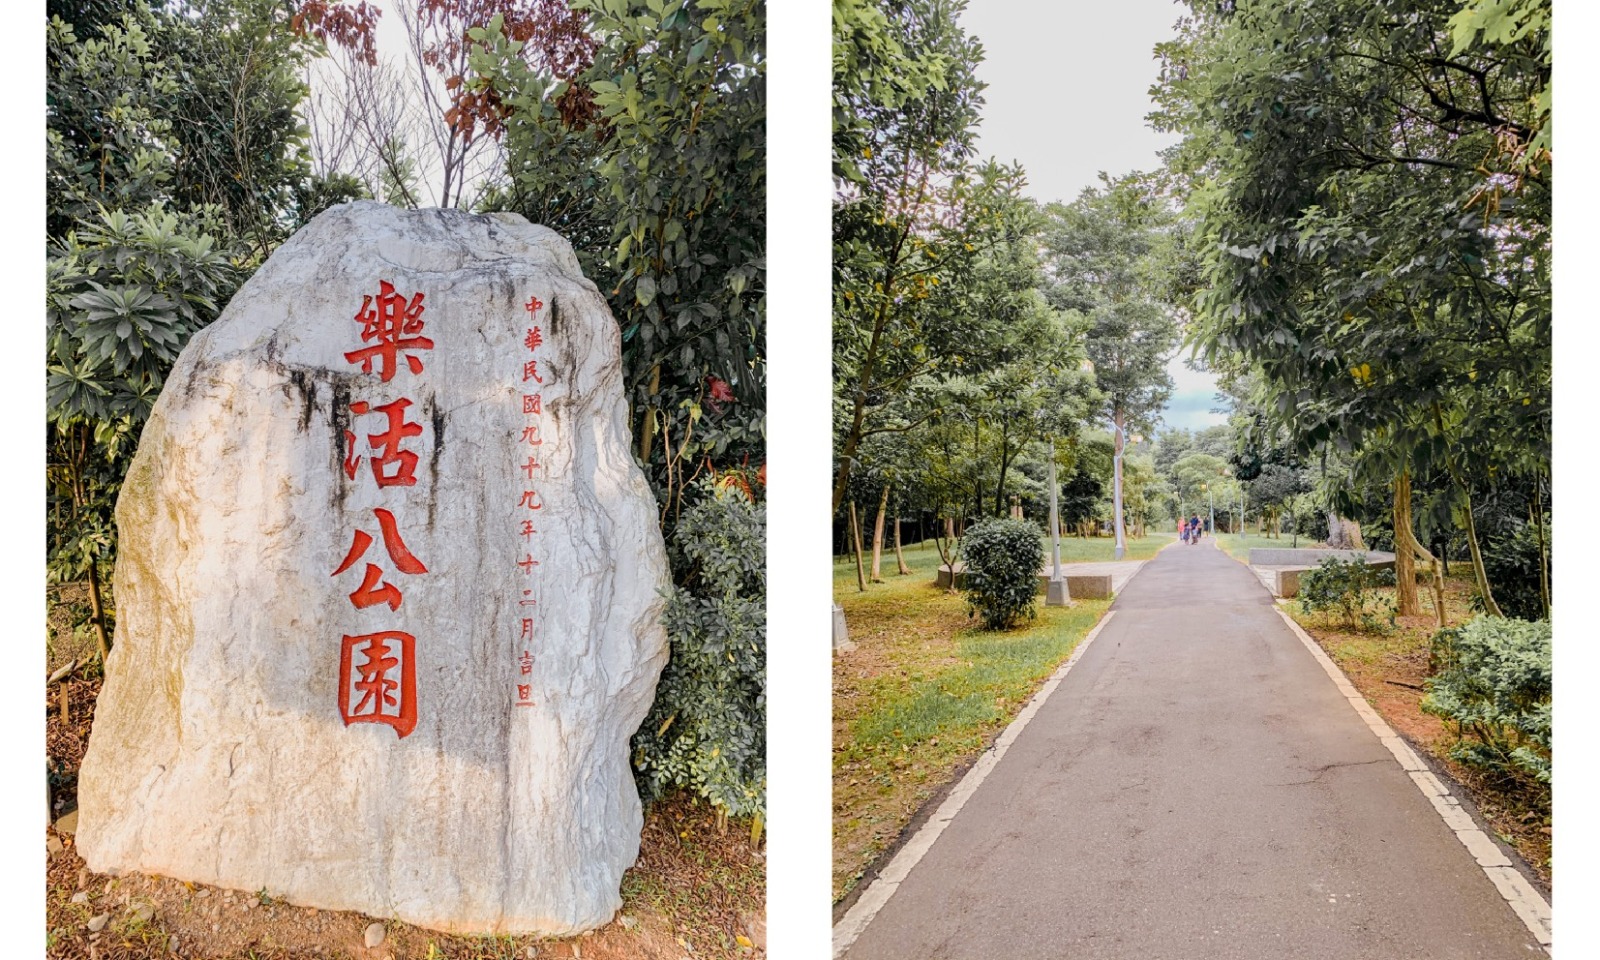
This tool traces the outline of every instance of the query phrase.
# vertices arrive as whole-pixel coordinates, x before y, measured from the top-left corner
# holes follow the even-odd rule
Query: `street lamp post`
[[[1208,533],[1215,534],[1215,528],[1214,492],[1210,490],[1209,485],[1207,485],[1209,517]]]
[[[1051,578],[1047,583],[1046,606],[1068,606],[1071,602],[1062,573],[1059,535],[1058,486],[1054,443],[1053,439],[1049,462],[1050,508],[1049,520],[1051,527],[1053,565]]]
[[[1122,487],[1122,462],[1124,437],[1120,422],[1114,422],[1114,531],[1116,540],[1114,555],[1115,560],[1122,560],[1126,552],[1125,534],[1122,514],[1123,510]]]

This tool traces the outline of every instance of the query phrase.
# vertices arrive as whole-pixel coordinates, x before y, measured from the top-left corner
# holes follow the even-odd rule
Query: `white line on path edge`
[[[894,893],[913,867],[917,864],[1002,758],[1012,744],[1117,611],[1108,611],[1001,734],[992,749],[984,753],[945,799],[936,812],[900,850],[833,929],[833,958],[839,958],[852,945]]]
[[[1443,784],[1379,715],[1319,645],[1281,608],[1274,605],[1275,610],[1332,679],[1351,706],[1394,757],[1482,869],[1504,899],[1541,945],[1548,950],[1552,944],[1550,906],[1485,833],[1480,829]]]

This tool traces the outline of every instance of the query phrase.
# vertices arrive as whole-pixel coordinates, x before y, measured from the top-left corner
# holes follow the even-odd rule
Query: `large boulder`
[[[646,714],[668,651],[660,618],[668,570],[654,500],[631,454],[615,321],[564,239],[517,216],[399,210],[364,201],[330,209],[282,246],[183,352],[156,404],[118,502],[117,631],[81,776],[79,850],[93,871],[154,873],[457,932],[568,934],[606,923],[620,905],[619,880],[637,856],[643,816],[629,763],[629,740]]]

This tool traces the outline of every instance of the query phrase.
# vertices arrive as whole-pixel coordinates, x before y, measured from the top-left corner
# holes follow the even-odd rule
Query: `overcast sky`
[[[1100,170],[1115,176],[1159,166],[1158,152],[1177,138],[1151,130],[1144,118],[1154,108],[1147,94],[1159,71],[1153,45],[1174,36],[1174,22],[1185,8],[1169,0],[1113,0],[1109,2],[1013,0],[971,0],[961,22],[966,31],[980,40],[986,53],[977,75],[987,85],[978,152],[1005,162],[1020,161],[1027,173],[1030,194],[1042,202],[1069,201],[1097,182]],[[1186,369],[1180,356],[1167,366],[1176,386],[1164,416],[1165,425],[1194,429],[1226,422],[1223,416],[1209,412],[1217,403],[1213,377]]]

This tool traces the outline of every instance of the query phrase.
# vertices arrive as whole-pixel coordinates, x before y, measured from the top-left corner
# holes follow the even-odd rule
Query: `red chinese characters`
[[[412,374],[423,373],[423,364],[413,351],[432,350],[434,345],[431,339],[420,336],[424,325],[422,320],[424,293],[417,292],[408,303],[404,297],[396,294],[394,286],[388,281],[381,281],[378,296],[366,295],[354,318],[361,326],[361,341],[374,345],[344,354],[346,360],[353,364],[359,362],[364,373],[372,373],[374,361],[378,363],[380,379],[387,384],[396,372],[398,358],[403,357]]]
[[[378,486],[410,486],[416,483],[415,471],[419,458],[418,454],[401,449],[402,440],[422,434],[421,424],[405,421],[405,409],[413,404],[410,400],[402,397],[390,403],[373,406],[362,400],[352,403],[349,408],[354,415],[379,414],[386,416],[388,426],[382,432],[368,435],[369,447],[380,454],[371,458],[371,469]],[[355,454],[356,434],[346,430],[348,453],[345,462],[345,471],[353,480],[361,458]]]
[[[385,509],[377,508],[373,511],[377,519],[385,548],[396,568],[402,572],[415,575],[427,572],[427,568],[411,553],[402,540],[393,513]],[[360,609],[382,602],[387,602],[392,610],[398,609],[402,598],[399,590],[386,582],[377,587],[384,571],[376,564],[369,562],[366,566],[363,582],[350,596],[352,604]],[[363,530],[357,529],[347,555],[332,575],[337,577],[364,556],[373,541],[372,536]]]
[[[390,725],[402,739],[412,732],[417,722],[417,702],[415,688],[415,638],[410,634],[395,629],[368,634],[343,637],[340,660],[339,710],[346,726],[355,723],[380,723]]]
[[[540,420],[543,408],[542,392],[522,392],[521,397],[522,414],[526,417],[519,441],[534,449],[543,445]],[[531,448],[529,456],[519,467],[524,482],[517,506],[519,510],[540,511],[546,505],[534,484],[541,464]],[[531,677],[535,660],[530,646],[523,646],[517,659],[519,682],[514,682],[514,706],[534,707]],[[534,608],[518,616],[518,645],[532,644],[535,637],[535,616],[537,602],[530,587],[522,591],[523,599],[518,602],[519,607]],[[520,361],[523,390],[532,391],[530,384],[545,385],[545,377],[539,373],[539,356],[526,356]],[[537,354],[545,342],[541,328],[536,322],[526,330],[521,343],[530,354]],[[525,578],[531,579],[539,563],[525,547],[516,563]],[[526,544],[537,531],[531,519],[518,520],[517,530]],[[523,306],[535,322],[543,303],[534,295]]]
[[[356,723],[389,724],[401,739],[413,732],[418,718],[415,663],[416,637],[403,629],[389,629],[342,637],[338,708],[346,726]],[[407,299],[388,281],[381,281],[378,295],[365,295],[355,317],[365,347],[344,354],[346,361],[385,384],[392,380],[402,361],[414,376],[425,371],[418,352],[434,349],[433,341],[423,336],[424,293],[417,292]],[[388,579],[388,568],[411,577],[428,573],[426,565],[407,547],[394,511],[378,506],[371,511],[379,529],[378,537],[357,526],[348,551],[332,575],[337,578],[365,559],[362,580],[348,596],[356,610],[386,605],[391,613],[399,612],[404,597],[398,585]],[[420,423],[406,419],[413,400],[403,396],[381,403],[362,399],[349,403],[350,417],[383,417],[376,431],[366,434],[371,475],[378,489],[416,486],[420,455],[404,445],[424,432]],[[350,481],[357,480],[362,458],[355,429],[344,430],[346,455],[341,466]],[[382,538],[383,555],[372,549],[376,539]]]

